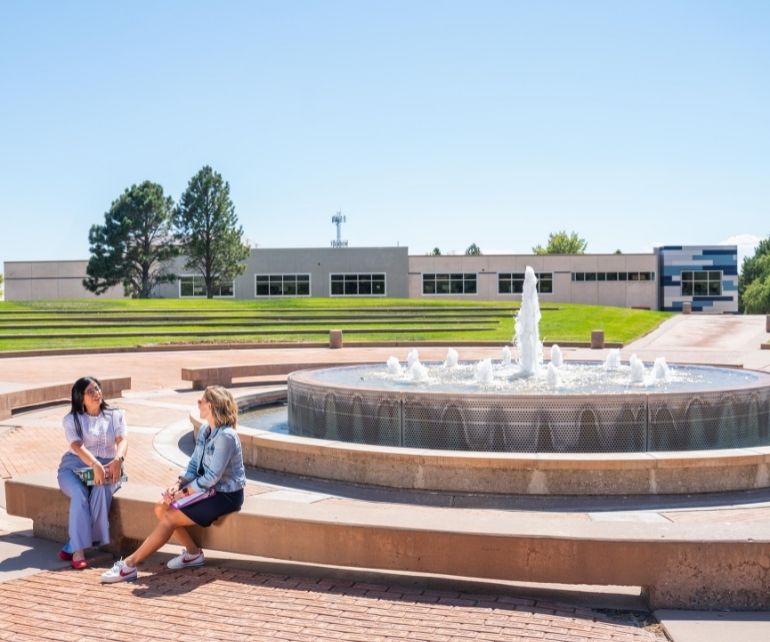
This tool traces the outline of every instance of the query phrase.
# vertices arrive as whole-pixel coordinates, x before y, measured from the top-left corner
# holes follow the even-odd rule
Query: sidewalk
[[[673,642],[751,642],[770,639],[770,621],[765,614],[703,614],[672,611],[656,612],[663,626],[644,620],[634,593],[620,592],[611,599],[599,592],[574,593],[561,586],[548,591],[539,586],[467,581],[453,578],[422,577],[293,564],[273,560],[209,554],[209,565],[173,574],[162,565],[177,548],[170,545],[141,568],[138,582],[111,586],[98,585],[98,575],[111,563],[104,554],[93,559],[94,567],[77,573],[55,557],[59,544],[31,537],[29,521],[8,516],[0,509],[0,599],[7,607],[0,612],[0,640],[84,640],[98,638],[116,640],[438,640],[545,640],[571,642],[598,640],[664,642],[664,626]],[[263,349],[54,357],[5,360],[2,379],[11,383],[47,380],[41,373],[56,373],[56,379],[73,379],[85,372],[133,376],[133,389],[114,403],[126,409],[130,427],[130,447],[126,465],[130,482],[161,487],[173,480],[185,456],[178,447],[178,433],[198,395],[179,377],[182,366],[294,359],[292,351]],[[7,478],[38,470],[54,470],[65,447],[60,426],[65,409],[60,406],[14,416],[0,424],[0,477]],[[708,346],[708,335],[686,330],[679,321],[671,327],[678,335],[696,337],[701,346],[679,345],[661,352],[673,363],[677,354],[714,362],[725,356],[720,347]],[[756,330],[748,323],[748,338],[730,358],[770,370],[770,352],[749,348]],[[404,358],[407,348],[347,349],[333,351],[334,358],[355,360],[363,355],[384,361],[392,354]],[[659,332],[622,352],[636,352],[645,359],[657,357],[666,332]],[[247,493],[281,493],[280,480],[251,477]],[[327,362],[331,351],[319,348],[297,351],[296,360]],[[498,357],[497,349],[463,348],[461,358]],[[446,348],[420,348],[421,359],[444,359]],[[602,358],[605,351],[565,351],[569,358]],[[726,506],[704,508],[715,521]],[[643,523],[649,510],[641,509],[629,517]],[[576,513],[588,519],[593,519],[589,506]],[[382,498],[364,497],[355,501],[383,502]],[[725,336],[718,319],[716,334]],[[0,506],[6,505],[0,488]]]
[[[4,529],[23,527],[0,511],[0,600],[5,605],[0,614],[0,640],[174,640],[285,640],[330,642],[340,640],[425,640],[453,642],[535,640],[645,642],[665,641],[658,626],[644,624],[636,613],[620,610],[592,609],[554,594],[452,580],[429,579],[295,565],[252,558],[228,559],[210,555],[207,566],[178,572],[168,571],[163,564],[170,556],[159,552],[143,565],[137,582],[105,586],[98,584],[98,576],[110,563],[103,554],[94,567],[76,573],[55,557],[58,545],[17,531],[9,535]]]

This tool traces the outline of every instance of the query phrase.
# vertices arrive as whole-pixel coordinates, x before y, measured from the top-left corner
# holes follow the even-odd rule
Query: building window
[[[655,272],[573,272],[570,279],[574,282],[617,281],[653,281],[655,276]]]
[[[477,294],[477,273],[425,273],[422,275],[423,283],[423,295],[473,295]]]
[[[306,296],[310,296],[310,274],[257,274],[255,277],[255,292],[257,297]]]
[[[180,276],[178,280],[179,286],[179,294],[180,298],[195,297],[206,297],[205,279],[200,275],[189,275],[187,276]],[[227,284],[214,285],[213,297],[234,297],[234,291],[233,282],[231,281]]]
[[[498,273],[498,294],[523,294],[524,273]],[[542,294],[549,294],[553,293],[553,273],[544,273],[536,273],[537,281],[536,290]]]
[[[722,271],[684,271],[681,275],[681,294],[684,296],[721,296],[722,292]]]
[[[354,274],[330,274],[330,296],[385,296],[386,292],[386,277],[385,273],[363,274],[352,273]]]

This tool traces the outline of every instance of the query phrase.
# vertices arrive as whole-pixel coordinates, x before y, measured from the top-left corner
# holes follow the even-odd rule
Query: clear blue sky
[[[0,5],[0,260],[88,259],[88,232],[126,187],[149,178],[177,200],[191,176],[208,163],[226,179],[248,240],[261,247],[326,247],[336,234],[330,218],[339,208],[348,217],[342,233],[352,246],[407,245],[414,255],[438,248],[461,253],[474,241],[485,252],[529,252],[556,230],[575,231],[587,240],[589,252],[644,252],[661,243],[721,243],[740,235],[763,238],[770,235],[770,3],[762,0],[623,1],[345,0],[61,2],[5,0]]]

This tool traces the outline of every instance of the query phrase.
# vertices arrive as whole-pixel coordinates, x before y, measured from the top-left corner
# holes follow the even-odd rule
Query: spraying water
[[[477,383],[484,385],[488,385],[492,383],[493,379],[493,372],[491,359],[485,359],[476,363],[474,374],[474,378]]]
[[[402,368],[399,361],[394,355],[388,358],[386,365],[388,374],[392,376],[400,376],[402,373]]]
[[[610,350],[607,356],[603,367],[607,370],[615,370],[619,368],[621,364],[620,350],[616,348]]]
[[[645,367],[643,362],[638,358],[636,354],[632,354],[630,358],[629,362],[631,373],[631,383],[643,383],[645,375]]]
[[[541,317],[538,296],[536,288],[537,280],[532,266],[526,266],[521,306],[515,320],[515,343],[518,349],[519,358],[520,374],[526,377],[530,377],[538,373],[543,359],[543,347],[539,337],[539,324]]]
[[[669,379],[669,369],[665,357],[661,356],[656,358],[653,367],[653,376],[656,382],[667,382]]]
[[[551,348],[551,364],[555,367],[559,367],[563,365],[563,357],[562,352],[560,348],[557,344],[553,344]]]
[[[552,360],[548,365],[547,370],[547,382],[550,388],[557,388],[561,386],[561,378],[558,369]]]

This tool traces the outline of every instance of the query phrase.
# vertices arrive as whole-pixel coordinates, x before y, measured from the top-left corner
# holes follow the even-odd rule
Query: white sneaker
[[[190,567],[202,566],[205,562],[204,554],[202,550],[196,555],[189,555],[185,549],[183,549],[182,553],[167,562],[167,567],[173,570],[177,570]]]
[[[112,568],[102,574],[100,579],[101,583],[114,583],[126,581],[132,581],[137,579],[137,568],[128,565],[120,558],[112,567]]]

